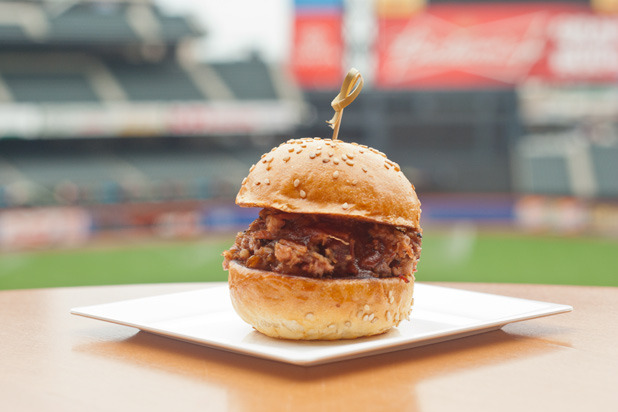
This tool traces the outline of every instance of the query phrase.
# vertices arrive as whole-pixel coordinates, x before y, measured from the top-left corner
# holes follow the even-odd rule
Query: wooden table
[[[444,283],[440,285],[573,305],[574,312],[507,325],[501,330],[433,345],[314,367],[301,367],[229,353],[146,333],[127,327],[70,315],[69,310],[73,307],[207,287],[213,284],[180,284],[90,287],[5,291],[0,292],[0,408],[4,411],[127,411],[136,410],[188,411],[381,411],[618,411],[618,288],[497,284],[464,284]]]

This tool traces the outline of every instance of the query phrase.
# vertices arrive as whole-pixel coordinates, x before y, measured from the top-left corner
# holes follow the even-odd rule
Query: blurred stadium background
[[[360,97],[345,112],[340,138],[377,147],[398,163],[417,188],[423,204],[424,245],[418,280],[436,280],[618,285],[618,0],[562,1],[283,0],[268,3],[287,12],[252,16],[256,25],[280,24],[288,49],[282,58],[269,58],[257,47],[231,58],[211,57],[202,42],[215,34],[191,12],[170,12],[169,1],[126,1],[26,0],[0,2],[0,289],[102,284],[225,280],[220,253],[233,242],[234,233],[252,221],[257,211],[237,208],[232,202],[243,177],[262,153],[290,137],[331,136],[324,122],[332,116],[331,103],[349,66],[359,68],[367,83]],[[248,24],[231,18],[222,25]],[[286,22],[269,22],[281,14]]]

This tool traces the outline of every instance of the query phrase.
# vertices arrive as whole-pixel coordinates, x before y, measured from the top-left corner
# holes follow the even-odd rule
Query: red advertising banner
[[[83,244],[91,235],[92,217],[87,210],[76,207],[61,207],[51,208],[11,209],[0,211],[0,250],[14,250],[55,246],[73,246]]]
[[[299,84],[304,87],[313,88],[338,88],[341,82],[343,70],[342,65],[343,54],[342,21],[341,10],[326,10],[303,13],[297,13],[295,17],[294,36],[293,47],[291,57],[292,70]]]
[[[534,77],[550,82],[618,82],[618,17],[593,14],[586,5],[567,4],[498,4],[438,5],[428,7],[425,11],[407,18],[379,18],[376,85],[383,88],[418,87],[508,87]]]
[[[590,13],[560,13],[550,17],[547,27],[547,46],[545,55],[533,73],[546,79],[561,82],[618,82],[618,16],[605,15],[597,15]]]

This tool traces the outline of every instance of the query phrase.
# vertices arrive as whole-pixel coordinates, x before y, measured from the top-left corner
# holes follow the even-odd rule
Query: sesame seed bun
[[[286,142],[265,155],[250,169],[250,173],[244,180],[236,199],[237,204],[244,207],[265,207],[277,209],[285,212],[329,215],[354,218],[403,227],[418,228],[421,210],[420,203],[413,186],[401,171],[399,166],[388,159],[383,153],[368,147],[336,140],[313,138],[304,138]]]
[[[326,340],[349,339],[383,333],[399,324],[401,320],[408,318],[413,301],[414,278],[407,282],[399,278],[341,279],[330,279],[326,280],[295,276],[284,275],[272,272],[248,268],[233,260],[229,266],[229,285],[232,304],[239,316],[257,330],[272,337],[299,340]]]

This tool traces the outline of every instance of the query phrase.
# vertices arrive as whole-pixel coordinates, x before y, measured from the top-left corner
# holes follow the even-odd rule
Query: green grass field
[[[417,275],[417,281],[503,282],[618,286],[618,241],[609,239],[534,236],[511,233],[481,232],[468,228],[447,231],[425,231],[422,256]],[[221,252],[233,243],[233,236],[224,239],[166,243],[158,242],[145,242],[141,244],[120,244],[113,246],[92,246],[77,250],[57,250],[0,254],[0,289],[143,283],[224,281],[227,275],[221,268]]]

